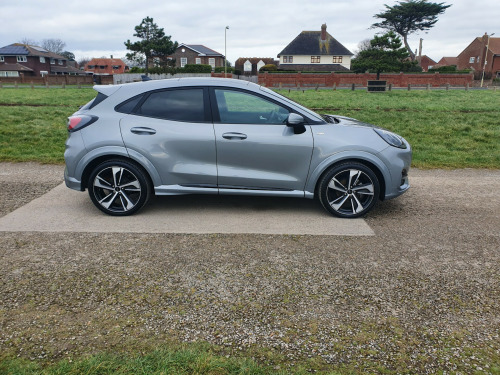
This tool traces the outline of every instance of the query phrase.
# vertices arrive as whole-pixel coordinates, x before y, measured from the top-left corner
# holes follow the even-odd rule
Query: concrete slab
[[[306,199],[258,197],[193,195],[156,197],[142,210],[138,214],[127,217],[112,217],[104,214],[93,205],[87,193],[74,191],[61,184],[41,197],[10,213],[0,219],[0,231],[71,232],[116,232],[139,233],[214,233],[233,234],[244,233],[267,234],[312,235],[371,236],[374,232],[363,219],[353,219],[349,220],[334,218],[327,213],[314,201]]]

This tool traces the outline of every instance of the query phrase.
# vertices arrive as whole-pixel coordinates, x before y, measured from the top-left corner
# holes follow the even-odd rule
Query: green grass
[[[389,129],[405,137],[413,147],[413,166],[421,168],[500,168],[500,92],[488,91],[395,91],[384,93],[369,93],[362,91],[349,91],[345,90],[333,91],[299,91],[277,90],[282,94],[320,113],[336,114],[351,117]]]
[[[319,112],[349,116],[387,128],[405,137],[413,147],[413,166],[421,168],[500,168],[500,92],[488,91],[396,91],[372,94],[362,91],[337,90],[297,91],[280,90],[279,92],[302,104]],[[0,90],[0,161],[36,161],[44,163],[63,163],[64,144],[66,137],[66,118],[95,96],[95,91],[89,88],[45,89],[22,88],[18,89],[5,88]]]

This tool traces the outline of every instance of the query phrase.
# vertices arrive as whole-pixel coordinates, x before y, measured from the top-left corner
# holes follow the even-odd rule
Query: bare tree
[[[24,37],[18,42],[22,44],[35,46],[39,43],[34,40],[26,37]]]
[[[359,48],[355,52],[356,57],[361,52],[369,49],[372,47],[371,44],[371,40],[368,38],[359,42],[357,47]]]
[[[43,39],[41,47],[49,51],[57,54],[61,54],[64,50],[66,43],[60,39]]]
[[[86,64],[90,62],[91,60],[91,59],[87,57],[84,57],[78,60],[78,64],[80,68],[84,68]]]

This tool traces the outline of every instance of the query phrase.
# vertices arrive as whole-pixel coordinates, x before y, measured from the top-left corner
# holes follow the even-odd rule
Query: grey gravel
[[[228,235],[37,233],[0,233],[0,352],[35,359],[55,360],[103,350],[127,350],[153,347],[169,342],[209,342],[225,353],[247,353],[259,361],[289,365],[310,358],[323,361],[327,369],[347,367],[376,373],[382,367],[401,373],[470,372],[490,372],[500,365],[500,170],[411,170],[413,186],[408,193],[395,200],[381,203],[365,218],[376,233],[375,237],[288,236],[270,235]],[[60,183],[63,167],[0,163],[0,213],[4,215]]]

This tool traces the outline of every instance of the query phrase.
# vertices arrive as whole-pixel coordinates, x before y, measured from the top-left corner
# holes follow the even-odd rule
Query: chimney
[[[113,59],[113,55],[110,55],[110,58]]]
[[[326,30],[327,26],[326,23],[321,26],[321,39],[322,41],[326,41],[327,37],[326,36]]]

